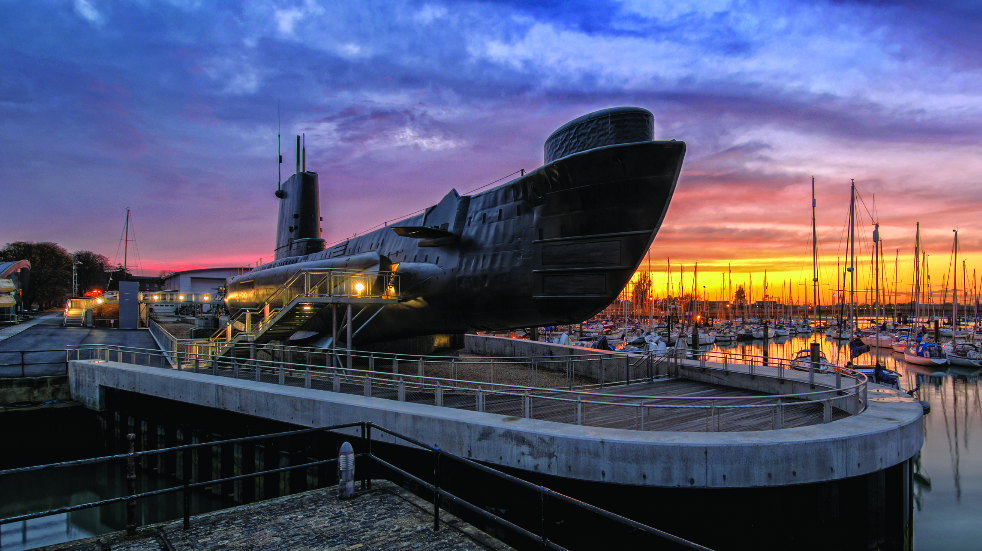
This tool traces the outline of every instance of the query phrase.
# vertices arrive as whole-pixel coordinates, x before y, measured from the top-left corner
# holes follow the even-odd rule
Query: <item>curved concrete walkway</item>
[[[876,472],[909,459],[922,447],[922,405],[901,392],[870,385],[869,406],[864,413],[825,424],[776,430],[730,433],[647,432],[573,425],[249,381],[113,362],[72,361],[69,370],[72,397],[93,409],[104,408],[104,388],[112,388],[310,427],[369,421],[459,455],[484,462],[573,479],[653,487],[734,488],[779,486],[830,481]]]

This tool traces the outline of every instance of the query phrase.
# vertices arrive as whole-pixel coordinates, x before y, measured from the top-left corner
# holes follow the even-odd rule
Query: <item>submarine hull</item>
[[[580,322],[596,314],[615,300],[639,266],[662,223],[677,183],[685,151],[685,142],[645,140],[576,150],[516,179],[476,195],[461,197],[454,191],[424,213],[309,255],[281,260],[228,281],[227,306],[233,315],[242,308],[257,308],[292,274],[304,269],[386,270],[393,266],[400,278],[400,301],[363,315],[372,321],[358,330],[356,344],[443,333],[460,333],[477,330],[503,330]],[[330,333],[345,309],[326,309],[308,321],[301,331]]]

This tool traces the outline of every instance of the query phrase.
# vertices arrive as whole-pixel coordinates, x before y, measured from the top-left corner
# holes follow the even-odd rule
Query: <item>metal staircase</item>
[[[64,315],[63,326],[83,327],[85,323],[85,317],[86,309],[82,308],[69,308]]]
[[[235,345],[252,343],[262,345],[275,340],[284,341],[298,331],[302,331],[309,321],[326,309],[335,308],[339,305],[357,307],[359,315],[367,309],[375,307],[376,313],[387,305],[398,302],[399,290],[398,276],[391,272],[351,272],[328,270],[303,270],[296,274],[279,288],[257,309],[245,309],[240,312],[210,338],[210,347],[215,355],[222,356],[229,354],[243,355],[246,347]],[[363,323],[362,327],[372,320],[374,314]]]

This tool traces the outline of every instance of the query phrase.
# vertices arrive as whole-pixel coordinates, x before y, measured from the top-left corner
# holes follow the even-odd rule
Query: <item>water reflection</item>
[[[124,466],[121,460],[117,465],[97,464],[5,476],[1,480],[0,518],[92,502],[119,496],[126,495]],[[19,551],[124,530],[126,523],[126,503],[117,503],[109,505],[39,518],[17,523],[0,526],[0,543],[2,551]],[[180,518],[184,514],[181,505],[181,493],[149,497],[137,501],[137,525],[141,526]],[[180,486],[179,481],[157,475],[152,470],[137,468],[137,492]],[[192,513],[197,514],[235,505],[229,501],[200,490],[192,495]]]
[[[975,369],[947,366],[939,369],[907,364],[902,355],[890,349],[880,349],[879,358],[887,369],[895,370],[903,376],[901,387],[906,391],[914,391],[914,396],[931,404],[931,413],[924,418],[924,446],[914,461],[913,487],[914,509],[914,550],[919,551],[962,549],[979,549],[982,544],[982,450],[977,449],[982,438],[982,404],[979,385],[981,372]],[[742,355],[767,355],[773,358],[791,358],[797,351],[805,349],[814,341],[820,342],[826,357],[842,366],[849,360],[849,342],[810,336],[778,339],[767,342],[766,349],[763,341],[739,342],[724,346],[716,345],[700,348],[704,350],[721,350]],[[875,349],[856,357],[854,363],[872,365],[876,359]]]

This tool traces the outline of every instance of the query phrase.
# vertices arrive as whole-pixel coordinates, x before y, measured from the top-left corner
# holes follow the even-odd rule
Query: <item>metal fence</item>
[[[310,457],[300,464],[208,480],[200,480],[201,474],[211,469],[192,469],[192,454],[197,450],[306,435],[314,436],[357,428],[360,435],[348,435],[363,451],[354,456],[363,460],[366,468],[358,470],[362,490],[371,490],[373,463],[420,487],[430,494],[433,505],[433,530],[439,531],[441,507],[444,500],[479,517],[491,527],[504,530],[549,549],[565,550],[578,540],[568,530],[547,532],[548,518],[561,519],[572,509],[585,520],[584,524],[593,532],[598,523],[609,523],[623,531],[621,538],[629,538],[642,546],[670,549],[708,549],[678,537],[497,470],[371,423],[359,422],[349,424],[185,445],[154,450],[135,451],[135,434],[128,435],[129,453],[117,455],[0,471],[0,477],[35,471],[47,471],[86,465],[125,461],[127,466],[127,495],[14,516],[0,519],[0,525],[125,502],[127,506],[127,533],[133,536],[137,528],[137,500],[159,495],[181,493],[183,498],[183,530],[190,529],[190,494],[192,490],[243,482],[273,474],[320,469],[338,462],[337,458]],[[487,484],[506,487],[510,493],[531,491],[538,495],[538,515],[512,511],[493,514],[475,502],[487,493]],[[169,460],[181,467],[182,485],[137,493],[135,471],[141,459],[156,463]],[[424,474],[409,472],[419,470],[407,465],[405,469],[397,465],[403,454],[397,451],[384,451],[372,446],[374,428],[378,438],[386,438],[420,448],[433,456],[432,470]],[[447,489],[455,477],[459,490],[451,491]],[[169,549],[169,543],[162,531],[158,531]]]
[[[711,432],[779,429],[825,423],[865,410],[867,378],[860,373],[840,368],[833,373],[813,373],[789,368],[785,361],[734,363],[725,356],[699,355],[694,358],[591,354],[561,358],[475,358],[400,356],[341,350],[283,347],[252,348],[248,357],[208,355],[206,345],[172,353],[128,347],[96,345],[79,347],[73,353],[73,359],[92,359],[171,368],[231,378],[520,417],[589,426],[642,430]],[[814,391],[779,395],[707,396],[658,395],[657,383],[639,390],[638,385],[677,375],[686,367],[809,383]],[[583,374],[599,372],[599,380]]]

